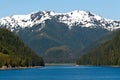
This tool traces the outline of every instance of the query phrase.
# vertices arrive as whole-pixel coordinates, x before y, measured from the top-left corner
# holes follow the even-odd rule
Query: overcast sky
[[[63,12],[68,12],[76,10],[82,10],[89,11],[98,15],[102,16],[106,18],[117,20],[120,20],[120,0],[0,0],[0,18],[2,17],[9,16],[17,14],[19,15],[22,14],[29,14],[29,13],[38,11],[49,10],[54,11],[60,13],[60,12],[65,13]]]

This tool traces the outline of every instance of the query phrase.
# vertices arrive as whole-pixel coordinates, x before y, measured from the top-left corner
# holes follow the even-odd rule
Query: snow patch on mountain
[[[120,21],[117,21],[106,19],[102,17],[87,11],[84,11],[76,10],[71,12],[65,13],[57,13],[53,11],[42,11],[36,12],[26,15],[15,15],[8,17],[4,17],[0,19],[0,25],[5,27],[11,29],[11,31],[14,31],[16,28],[16,30],[23,29],[27,27],[29,28],[35,26],[33,25],[41,24],[41,23],[45,24],[45,21],[49,19],[50,20],[54,18],[58,18],[55,20],[57,20],[62,23],[64,23],[68,25],[69,29],[71,29],[74,27],[72,26],[85,27],[94,28],[99,27],[112,31],[120,28]],[[45,27],[43,26],[38,30],[41,30]]]
[[[50,19],[51,19],[51,16],[55,15],[54,12],[51,11],[51,13],[50,11],[48,15],[48,12],[44,11],[42,12],[38,12],[26,15],[15,15],[8,17],[4,17],[0,19],[0,24],[1,26],[5,26],[6,28],[10,28],[12,31],[16,28],[20,28],[18,27],[23,28],[29,27],[28,28],[32,27],[37,24],[42,23],[44,23],[45,20]],[[41,17],[41,18],[38,17],[42,16]]]

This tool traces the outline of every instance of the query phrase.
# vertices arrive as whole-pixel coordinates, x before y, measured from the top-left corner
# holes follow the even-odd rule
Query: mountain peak
[[[10,28],[13,32],[13,30],[18,28],[33,27],[34,25],[43,23],[48,19],[58,18],[55,20],[58,20],[60,22],[68,25],[69,29],[72,29],[72,26],[86,27],[93,28],[99,27],[104,28],[111,31],[120,28],[120,21],[109,20],[97,15],[92,13],[88,11],[86,11],[76,10],[71,12],[65,13],[57,13],[53,11],[49,11],[45,10],[46,11],[41,11],[32,13],[27,15],[14,15],[9,17],[5,17],[0,19],[0,25],[7,27],[5,28]],[[57,16],[59,17],[56,17]]]
[[[69,13],[78,14],[85,14],[83,15],[90,13],[89,11],[77,10],[75,10]]]

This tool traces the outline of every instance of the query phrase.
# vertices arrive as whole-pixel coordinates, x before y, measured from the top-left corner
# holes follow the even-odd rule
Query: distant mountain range
[[[5,26],[7,27],[5,28],[9,28],[12,31],[14,31],[26,28],[26,27],[29,28],[33,27],[34,26],[39,24],[43,24],[43,26],[46,21],[47,20],[51,20],[53,19],[57,21],[58,22],[59,22],[63,23],[67,25],[70,30],[71,28],[72,30],[73,26],[85,27],[90,28],[95,28],[100,27],[111,31],[119,28],[120,26],[120,21],[116,21],[108,19],[102,18],[104,17],[99,16],[87,11],[83,11],[78,10],[74,11],[66,13],[57,13],[53,11],[44,11],[36,12],[26,15],[15,15],[8,17],[4,17],[0,19],[0,25]],[[43,29],[43,27],[41,27],[40,26],[39,31]]]
[[[57,13],[53,11],[44,11],[36,12],[26,15],[15,15],[8,17],[4,17],[0,19],[0,25],[5,26],[7,27],[5,28],[9,28],[13,31],[14,31],[26,28],[26,27],[29,28],[30,28],[36,25],[40,24],[44,24],[46,21],[47,20],[51,20],[53,19],[57,21],[58,22],[64,23],[69,27],[67,28],[72,29],[72,26],[87,27],[94,28],[99,27],[104,28],[108,30],[112,30],[111,31],[119,28],[120,26],[120,21],[110,20],[111,19],[106,19],[102,17],[87,11],[83,11],[77,10],[75,11],[74,11],[66,13]],[[40,27],[39,30],[42,30],[43,27]]]
[[[34,51],[43,56],[46,62],[61,62],[61,60],[63,60],[62,62],[75,62],[76,58],[81,54],[80,51],[84,49],[102,37],[106,34],[112,31],[114,31],[120,28],[120,21],[118,21],[107,19],[92,13],[87,11],[83,11],[77,10],[75,11],[74,11],[66,13],[57,13],[53,11],[42,11],[36,12],[26,15],[15,15],[8,17],[4,17],[0,19],[0,24],[1,26],[10,30],[17,33],[17,34],[24,42],[25,43],[31,47]],[[59,56],[59,60],[58,58]]]

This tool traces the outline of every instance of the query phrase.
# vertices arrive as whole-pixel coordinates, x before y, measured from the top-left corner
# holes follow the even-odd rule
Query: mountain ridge
[[[117,21],[104,18],[88,11],[84,11],[76,10],[71,12],[65,13],[57,13],[53,11],[40,11],[36,12],[26,15],[15,15],[8,17],[4,17],[0,19],[0,25],[2,26],[6,26],[6,27],[11,29],[11,31],[14,31],[15,29],[26,28],[26,27],[29,28],[38,24],[45,23],[45,20],[52,19],[54,18],[58,20],[57,21],[61,22],[62,23],[67,24],[70,30],[72,27],[73,26],[78,26],[78,25],[82,27],[87,27],[94,28],[99,27],[112,31],[117,29],[120,28],[120,21]]]
[[[114,31],[120,27],[119,23],[120,23],[119,21],[109,20],[96,15],[90,12],[86,11],[81,11],[78,10],[74,11],[66,13],[56,13],[53,11],[41,11],[25,15],[28,18],[25,18],[22,14],[22,16],[20,15],[16,16],[16,15],[9,17],[0,19],[0,25],[3,25],[1,26],[8,29],[11,31],[16,33],[24,42],[26,44],[34,50],[34,52],[38,53],[39,54],[44,58],[46,62],[60,62],[60,60],[63,60],[63,62],[75,62],[75,61],[78,57],[78,55],[82,55],[81,50],[85,49],[87,47],[95,41],[99,39],[103,36],[109,32]],[[55,60],[57,59],[58,51],[62,52],[58,54],[63,54],[59,60]],[[51,61],[49,56],[51,56],[50,53],[54,54],[52,57],[53,60]],[[80,50],[80,54],[75,52],[79,52]],[[66,57],[67,55],[67,59],[65,59]],[[72,54],[72,58],[71,56]]]

